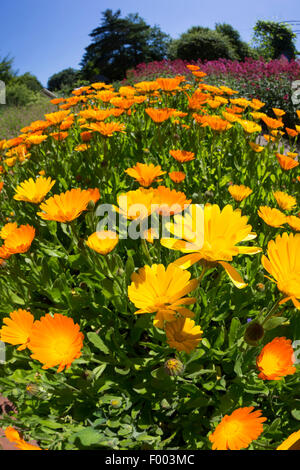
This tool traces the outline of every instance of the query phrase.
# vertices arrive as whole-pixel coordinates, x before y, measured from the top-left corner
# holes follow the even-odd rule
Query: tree
[[[0,80],[7,84],[16,74],[17,73],[13,71],[12,67],[13,59],[7,56],[1,59],[0,57]]]
[[[192,27],[187,32],[182,34],[179,39],[172,41],[169,48],[169,58],[174,59],[190,60],[195,60],[199,59],[203,60],[215,60],[221,58],[230,59],[234,60],[239,58],[233,47],[228,37],[216,31],[201,27]]]
[[[169,40],[169,36],[162,32],[158,26],[151,27],[137,14],[130,14],[124,18],[121,18],[121,11],[117,10],[114,14],[109,8],[102,13],[102,20],[101,25],[93,30],[90,34],[92,41],[90,45],[86,48],[81,64],[84,78],[91,80],[96,79],[100,76],[110,81],[122,79],[125,76],[127,69],[133,68],[142,62],[147,62],[165,59]]]
[[[56,91],[64,89],[70,89],[70,90],[76,87],[77,83],[80,78],[80,71],[76,70],[72,68],[68,68],[54,74],[48,79],[47,88],[51,91]]]
[[[259,54],[268,59],[276,59],[283,55],[289,60],[294,59],[297,52],[295,44],[296,34],[293,33],[289,25],[271,21],[264,21],[258,20],[254,28],[253,42]]]
[[[226,23],[220,24],[220,23],[215,25],[215,30],[219,33],[225,35],[229,40],[232,46],[240,60],[244,60],[248,57],[252,57],[254,52],[251,48],[246,42],[242,41],[239,32],[230,25]]]
[[[13,82],[16,83],[25,85],[28,89],[34,92],[40,92],[43,87],[41,83],[39,81],[35,76],[28,72],[25,73],[25,74],[18,76],[13,79]]]

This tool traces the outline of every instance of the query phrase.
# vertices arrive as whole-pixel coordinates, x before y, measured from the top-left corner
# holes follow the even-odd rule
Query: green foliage
[[[26,106],[38,101],[40,98],[39,94],[36,93],[30,89],[23,83],[13,80],[6,85],[6,101],[8,106]]]
[[[28,72],[24,74],[13,78],[13,83],[25,85],[28,89],[34,92],[38,92],[42,90],[43,86],[35,76]]]
[[[184,60],[190,60],[190,61],[199,59],[204,60],[215,60],[221,58],[234,60],[240,58],[228,37],[216,31],[210,30],[208,28],[194,27],[182,34],[179,39],[172,41],[169,48],[169,56],[172,60],[178,58]]]
[[[48,80],[47,87],[50,91],[54,91],[65,90],[69,92],[76,87],[77,83],[81,78],[80,71],[76,70],[72,68],[68,68],[52,75]]]
[[[131,14],[122,19],[120,9],[114,13],[108,9],[102,13],[102,24],[90,33],[93,42],[87,47],[81,64],[83,77],[92,80],[98,79],[99,80],[108,79],[112,81],[124,78],[127,69],[134,67],[140,63],[163,59],[166,55],[168,40],[168,36],[160,30],[158,26],[151,27],[137,14]]]
[[[243,61],[248,57],[253,57],[254,52],[251,48],[246,42],[242,41],[239,32],[233,28],[230,24],[223,23],[221,24],[219,23],[215,25],[215,30],[219,33],[223,34],[228,38],[237,55],[239,59]]]
[[[7,56],[1,59],[0,57],[0,80],[4,81],[5,85],[6,84],[16,75],[12,68],[13,59]]]
[[[253,42],[256,47],[258,53],[266,59],[274,59],[278,58],[282,55],[285,55],[289,60],[294,59],[297,51],[295,46],[296,34],[292,32],[291,28],[289,25],[272,21],[265,21],[259,20],[254,27],[254,31]]]

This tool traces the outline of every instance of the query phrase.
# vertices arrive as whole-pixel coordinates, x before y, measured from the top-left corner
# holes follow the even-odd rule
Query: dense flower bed
[[[100,82],[74,90],[71,97],[51,100],[58,110],[22,129],[18,137],[0,140],[0,209],[2,216],[0,228],[0,338],[7,352],[0,366],[0,391],[15,407],[0,421],[8,440],[21,450],[59,449],[211,449],[215,450],[256,449],[299,449],[300,431],[299,383],[300,297],[300,271],[299,164],[297,146],[300,124],[288,129],[284,123],[285,109],[273,108],[269,116],[265,111],[265,103],[255,98],[247,99],[228,86],[207,84],[207,74],[190,63],[183,74],[118,88]],[[265,126],[264,139],[257,141]],[[286,149],[283,138],[290,143]]]

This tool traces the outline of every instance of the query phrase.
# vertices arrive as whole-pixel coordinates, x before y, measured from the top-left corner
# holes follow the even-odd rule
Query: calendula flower
[[[182,163],[185,162],[189,161],[194,160],[195,153],[183,150],[175,150],[173,149],[169,151],[170,155],[176,160]]]
[[[281,117],[287,113],[283,110],[278,108],[272,108],[273,111],[276,117]]]
[[[4,325],[0,331],[0,340],[6,343],[14,345],[20,345],[16,350],[24,350],[28,345],[30,338],[30,336],[34,322],[34,317],[29,311],[18,309],[18,310],[11,312],[9,317],[5,317],[3,320]]]
[[[280,303],[281,304],[291,299],[296,308],[300,309],[300,259],[299,255],[300,245],[300,234],[289,234],[285,232],[282,236],[278,235],[275,240],[271,240],[268,244],[267,252],[268,258],[263,255],[261,261],[263,266],[274,279],[270,279],[277,284],[277,288],[286,296]]]
[[[246,133],[251,134],[257,132],[261,132],[262,129],[261,126],[253,121],[243,120],[238,120],[239,123],[243,128]]]
[[[276,129],[280,128],[284,126],[283,122],[280,120],[274,119],[269,117],[265,115],[261,117],[261,118],[265,124],[266,124],[269,129]]]
[[[16,188],[16,192],[14,196],[14,200],[24,201],[33,203],[38,204],[43,200],[46,195],[52,188],[56,181],[51,179],[50,177],[46,178],[40,175],[35,181],[31,178],[23,182]]]
[[[191,353],[198,345],[202,338],[203,331],[201,330],[200,326],[196,325],[194,321],[189,318],[177,318],[174,322],[170,322],[166,324],[165,330],[168,344],[171,348],[174,348],[179,351],[184,351],[187,353]]]
[[[173,250],[179,250],[184,253],[188,254],[176,260],[174,264],[184,269],[188,268],[201,260],[205,265],[213,267],[218,263],[225,269],[228,275],[237,288],[243,288],[247,286],[237,271],[227,262],[233,260],[233,257],[239,254],[255,254],[261,252],[261,248],[253,246],[236,246],[240,242],[250,240],[257,236],[252,231],[252,226],[247,224],[248,217],[241,215],[240,209],[234,210],[229,204],[221,210],[218,205],[205,204],[204,210],[201,206],[195,204],[190,207],[190,211],[185,211],[184,216],[178,215],[174,216],[175,224],[166,224],[170,232],[179,238],[161,238],[161,244],[166,247]]]
[[[300,430],[291,434],[283,443],[278,446],[276,450],[300,450]]]
[[[86,190],[89,192],[90,196],[90,201],[93,201],[95,203],[99,200],[101,196],[100,197],[100,192],[98,188],[90,188]]]
[[[245,199],[247,197],[253,192],[249,187],[242,185],[230,185],[228,188],[228,190],[232,197],[237,201],[241,201]]]
[[[111,137],[116,132],[120,132],[124,133],[125,127],[124,123],[112,122],[107,123],[103,122],[97,122],[84,126],[87,128],[94,131],[99,133],[105,137]]]
[[[209,127],[213,130],[217,132],[223,132],[230,129],[232,126],[229,122],[223,119],[216,115],[205,115],[201,116],[195,113],[194,112],[193,116],[197,123],[202,124],[202,127]]]
[[[282,169],[287,170],[293,169],[299,165],[299,162],[287,156],[277,153],[276,156],[279,163]]]
[[[280,191],[277,191],[273,193],[273,194],[277,202],[277,203],[282,210],[290,210],[294,208],[297,204],[296,198],[293,197],[284,192]]]
[[[5,239],[9,237],[9,236],[13,231],[17,229],[17,223],[15,222],[11,222],[13,223],[8,223],[4,225],[0,232],[0,237],[5,240]]]
[[[0,194],[2,190],[4,185],[4,182],[0,182]]]
[[[171,180],[175,183],[179,183],[185,180],[186,176],[187,175],[183,172],[177,171],[172,171],[174,172],[169,172],[169,176]]]
[[[234,105],[236,105],[240,107],[244,108],[248,107],[251,103],[252,102],[244,98],[236,98],[234,99],[230,99],[230,102]]]
[[[296,216],[291,215],[286,217],[286,221],[292,229],[298,232],[300,232],[300,218]]]
[[[158,81],[145,81],[137,83],[134,85],[140,93],[151,93],[159,89],[159,84],[156,82]]]
[[[157,193],[152,189],[140,188],[140,189],[121,194],[118,197],[119,212],[123,215],[128,219],[133,220],[138,219],[145,219],[153,212],[158,208],[159,203],[159,199]]]
[[[177,190],[172,190],[164,186],[159,186],[155,191],[155,193],[158,198],[159,207],[157,210],[158,213],[164,216],[172,215],[181,212],[185,208],[191,203],[191,199],[188,200],[183,192],[175,191]]]
[[[28,143],[32,144],[37,145],[41,143],[47,139],[49,137],[46,135],[31,135],[26,138],[26,143]]]
[[[286,222],[286,215],[284,214],[279,210],[275,208],[271,208],[267,206],[260,206],[258,211],[257,211],[260,218],[263,219],[266,224],[273,227],[277,228],[281,228]]]
[[[172,263],[166,268],[161,264],[155,264],[141,268],[137,273],[133,273],[131,277],[132,282],[128,289],[128,294],[130,301],[139,309],[134,314],[152,313],[156,313],[153,323],[157,328],[164,328],[164,322],[172,322],[176,320],[178,314],[183,317],[192,317],[195,315],[184,305],[190,305],[196,302],[196,298],[184,297],[198,286],[198,282],[196,279],[190,280],[191,275],[188,271],[184,271],[176,266]]]
[[[259,377],[265,380],[280,380],[284,377],[295,373],[297,368],[294,365],[295,359],[291,340],[289,340],[284,337],[277,337],[264,346],[256,361],[257,366],[260,372],[258,376]]]
[[[85,143],[81,144],[80,144],[75,147],[74,150],[79,152],[81,151],[85,151],[89,149],[90,147],[91,146]]]
[[[5,435],[8,440],[13,443],[16,444],[16,448],[20,450],[28,450],[33,451],[38,450],[42,450],[40,447],[26,442],[26,441],[22,439],[18,431],[12,427],[8,426],[5,430]]]
[[[67,117],[70,112],[69,110],[65,111],[58,111],[53,113],[45,114],[45,117],[47,121],[53,125],[56,125],[61,124],[62,121]]]
[[[176,77],[174,78],[157,78],[156,81],[159,85],[159,87],[162,91],[169,92],[177,90],[178,87],[182,80],[181,77]]]
[[[130,176],[134,178],[138,181],[140,185],[146,187],[150,186],[155,179],[160,176],[166,173],[166,172],[162,170],[160,165],[155,166],[154,164],[148,164],[138,163],[131,168],[126,169],[125,172]]]
[[[103,231],[98,231],[89,236],[86,242],[87,246],[98,253],[105,255],[109,253],[114,249],[118,242],[119,238],[117,233],[109,230],[101,230]]]
[[[73,189],[59,195],[55,195],[44,202],[39,206],[43,212],[39,212],[37,213],[42,219],[47,220],[54,220],[60,222],[69,222],[75,219],[80,216],[82,212],[86,210],[89,202],[92,198],[90,192],[86,190],[82,190],[79,188]]]
[[[47,314],[34,323],[30,336],[30,340],[28,346],[32,353],[31,357],[37,360],[43,364],[43,369],[47,369],[52,367],[59,366],[57,372],[61,372],[66,367],[68,369],[73,361],[81,356],[81,351],[83,344],[84,335],[80,331],[79,325],[74,323],[73,319],[61,314],[56,313],[52,316]]]
[[[290,137],[294,137],[298,136],[298,132],[296,130],[292,129],[286,127],[285,130],[286,128],[286,132]]]
[[[4,246],[8,251],[11,254],[24,253],[28,251],[30,247],[35,236],[35,230],[32,226],[28,225],[22,225],[11,232],[9,236],[5,240]],[[1,252],[0,257],[2,257]]]
[[[252,441],[256,440],[263,431],[263,422],[265,422],[267,418],[261,416],[262,412],[261,410],[253,411],[255,407],[251,406],[252,407],[244,407],[236,409],[231,415],[225,415],[213,433],[209,436],[209,440],[213,443],[212,448],[214,450],[240,450],[248,447]]]
[[[150,108],[146,108],[145,111],[152,120],[156,123],[161,123],[165,121],[171,117],[173,113],[173,109],[166,108],[164,109]]]
[[[262,108],[265,104],[266,103],[264,103],[259,100],[254,98],[254,100],[253,98],[250,104],[249,102],[249,106],[253,109],[258,110]]]
[[[3,260],[9,259],[12,254],[6,247],[7,246],[4,245],[0,246],[0,255],[1,265],[3,262]]]

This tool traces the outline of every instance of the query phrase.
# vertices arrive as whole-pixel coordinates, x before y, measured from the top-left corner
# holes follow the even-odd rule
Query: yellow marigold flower
[[[252,121],[244,120],[238,120],[239,123],[243,128],[246,133],[251,134],[257,132],[261,132],[262,129],[260,125]]]
[[[78,152],[85,151],[89,149],[90,147],[91,146],[85,143],[82,144],[80,144],[75,147],[74,150]]]
[[[13,223],[8,223],[4,225],[0,232],[0,237],[5,240],[5,239],[9,237],[12,232],[17,229],[17,223],[15,222],[11,222]]]
[[[229,95],[238,94],[239,92],[235,90],[233,90],[230,88],[226,86],[223,85],[219,87],[220,89],[221,90],[227,94]]]
[[[141,219],[145,219],[153,212],[157,209],[159,202],[158,196],[152,188],[148,189],[142,188],[137,189],[139,190],[131,191],[119,195],[117,199],[119,207],[118,211],[128,219],[132,220]]]
[[[158,85],[157,81],[144,81],[142,82],[137,83],[133,86],[135,86],[139,92],[144,93],[151,93],[159,89],[159,83]]]
[[[26,138],[26,142],[27,142],[31,144],[37,145],[41,143],[47,139],[49,137],[46,135],[31,135]]]
[[[250,112],[250,114],[253,118],[253,119],[258,120],[262,119],[261,118],[266,116],[266,114],[261,112]]]
[[[4,160],[4,162],[7,166],[11,167],[14,166],[17,160],[17,158],[15,157],[10,157],[12,158],[8,158]]]
[[[89,237],[86,243],[90,248],[100,254],[105,255],[109,253],[114,249],[118,242],[119,238],[117,233],[109,230],[99,231],[95,232],[91,235]]]
[[[253,192],[250,188],[244,185],[230,185],[228,188],[228,190],[232,197],[237,201],[242,201],[247,197]]]
[[[73,189],[59,195],[55,195],[51,197],[41,204],[40,207],[43,212],[39,212],[37,213],[42,219],[47,220],[54,220],[60,222],[69,222],[75,219],[80,216],[82,212],[86,210],[89,202],[92,198],[90,192],[86,190],[82,190],[79,188]]]
[[[126,169],[125,172],[130,176],[134,178],[138,181],[140,185],[146,187],[150,186],[155,179],[160,176],[167,172],[161,170],[161,165],[154,166],[156,165],[152,164],[137,163],[136,165],[131,168]]]
[[[145,111],[152,120],[156,123],[161,123],[165,121],[170,118],[173,114],[173,109],[167,108],[162,109],[152,108],[146,108]]]
[[[287,193],[280,191],[275,191],[277,192],[273,192],[273,194],[277,202],[277,203],[282,210],[290,210],[294,208],[297,204],[296,198],[287,194]]]
[[[280,380],[287,375],[295,374],[297,368],[293,365],[295,361],[293,348],[290,340],[289,340],[284,337],[277,337],[264,346],[256,361],[257,367],[261,373],[257,376],[265,380]]]
[[[166,324],[165,330],[168,344],[171,348],[174,348],[179,351],[185,351],[186,353],[190,353],[197,347],[201,340],[203,331],[201,330],[200,326],[196,326],[194,321],[189,318],[177,318],[174,322],[170,322]]]
[[[286,222],[286,216],[279,210],[275,208],[271,208],[267,206],[260,206],[258,212],[259,217],[264,220],[265,223],[270,226],[277,228],[282,227]]]
[[[31,451],[42,450],[40,447],[26,442],[26,441],[22,439],[18,431],[12,427],[8,426],[5,430],[5,435],[8,440],[13,443],[16,444],[16,448],[20,450],[29,450]]]
[[[251,105],[252,104],[251,101],[248,100],[244,98],[237,98],[233,99],[230,99],[230,102],[234,105],[241,106],[239,107],[245,108]]]
[[[5,317],[3,320],[4,325],[0,331],[0,340],[6,343],[14,345],[20,345],[16,350],[23,350],[27,347],[29,342],[30,336],[34,322],[34,316],[28,311],[19,309],[10,313],[10,317]]]
[[[252,226],[247,224],[248,217],[241,215],[240,209],[234,210],[231,205],[227,205],[221,210],[218,205],[205,204],[204,210],[200,205],[194,205],[190,206],[190,210],[185,212],[184,216],[180,215],[174,215],[175,224],[167,224],[168,230],[178,238],[161,238],[161,244],[166,247],[173,250],[179,250],[188,254],[176,260],[174,264],[184,269],[188,268],[201,260],[208,266],[215,266],[215,263],[219,263],[226,271],[228,275],[237,288],[243,288],[247,285],[243,280],[240,275],[227,261],[232,261],[233,257],[239,254],[255,254],[261,252],[261,248],[245,246],[236,246],[240,242],[250,240],[256,237],[255,233],[251,232]]]
[[[188,200],[183,192],[179,192],[175,190],[172,190],[164,186],[160,186],[154,191],[158,198],[159,207],[157,210],[158,213],[164,216],[176,214],[180,212],[186,208],[191,202],[191,200]]]
[[[268,419],[262,416],[262,410],[253,411],[255,407],[251,406],[252,407],[245,407],[236,409],[231,415],[225,415],[213,433],[209,436],[209,440],[213,443],[212,448],[214,450],[238,450],[246,448],[250,445],[250,443],[258,438],[263,431],[263,423]]]
[[[292,215],[286,217],[286,221],[293,230],[300,232],[300,218]]]
[[[12,232],[10,234],[5,240],[4,246],[11,254],[24,253],[28,251],[35,236],[35,230],[32,226],[28,225],[22,225],[16,229]],[[0,257],[2,257],[1,253]]]
[[[174,172],[169,172],[169,176],[171,180],[175,183],[179,183],[185,180],[186,176],[187,175],[183,172],[177,171],[172,171]]]
[[[194,315],[190,310],[184,307],[184,305],[190,305],[196,302],[196,298],[184,297],[197,287],[198,283],[197,279],[190,280],[191,275],[188,271],[184,271],[176,266],[172,263],[166,269],[162,264],[142,267],[137,273],[133,273],[131,277],[132,282],[128,289],[128,294],[130,301],[139,309],[134,314],[152,313],[156,313],[153,323],[157,328],[164,328],[164,322],[174,322],[178,316],[176,313],[184,317],[193,317]]]
[[[276,117],[281,117],[287,113],[283,110],[278,108],[272,108],[273,111]]]
[[[259,153],[263,151],[264,149],[264,147],[257,144],[253,142],[249,142],[250,147],[251,147],[254,152]]]
[[[45,119],[53,125],[56,125],[61,124],[62,121],[67,117],[70,112],[69,110],[64,110],[66,111],[58,111],[53,113],[45,114]]]
[[[169,152],[174,159],[182,163],[185,162],[189,161],[194,160],[195,153],[183,150],[177,150],[173,149],[169,151]]]
[[[298,153],[294,152],[287,152],[287,156],[294,159],[298,156]]]
[[[259,100],[254,98],[250,104],[249,102],[249,106],[253,109],[258,110],[262,108],[264,105],[265,107],[265,103],[264,103]]]
[[[90,123],[89,125],[85,125],[85,127],[91,130],[98,132],[102,135],[106,137],[110,137],[111,135],[112,137],[115,132],[120,132],[124,133],[125,127],[124,123],[112,122],[106,123],[102,122],[99,122],[95,123]]]
[[[38,321],[35,322],[31,331],[30,340],[28,347],[34,353],[30,356],[43,364],[43,369],[47,369],[59,365],[57,372],[61,372],[66,367],[68,369],[73,361],[81,356],[81,351],[83,344],[84,335],[80,331],[79,325],[74,323],[73,319],[61,314],[55,313],[54,316],[47,314]]]
[[[238,122],[240,120],[240,116],[234,114],[229,112],[223,111],[222,114],[225,119],[231,123]]]
[[[282,169],[287,170],[293,169],[299,165],[299,162],[295,160],[294,159],[278,153],[277,152],[276,156],[279,163]]]
[[[35,181],[31,178],[23,182],[16,188],[16,192],[14,196],[14,200],[24,201],[33,203],[38,204],[43,200],[46,195],[52,188],[56,181],[51,179],[50,177],[46,178],[40,175]]]
[[[271,240],[268,244],[268,258],[263,255],[261,261],[263,266],[274,279],[270,279],[277,284],[277,288],[287,297],[280,301],[280,304],[284,303],[289,300],[291,300],[296,308],[300,310],[300,302],[296,299],[300,299],[300,259],[299,255],[300,245],[300,234],[289,234],[285,232],[282,236],[278,235],[275,240]]]
[[[276,450],[300,450],[300,430],[291,434],[283,443],[278,446]]]

